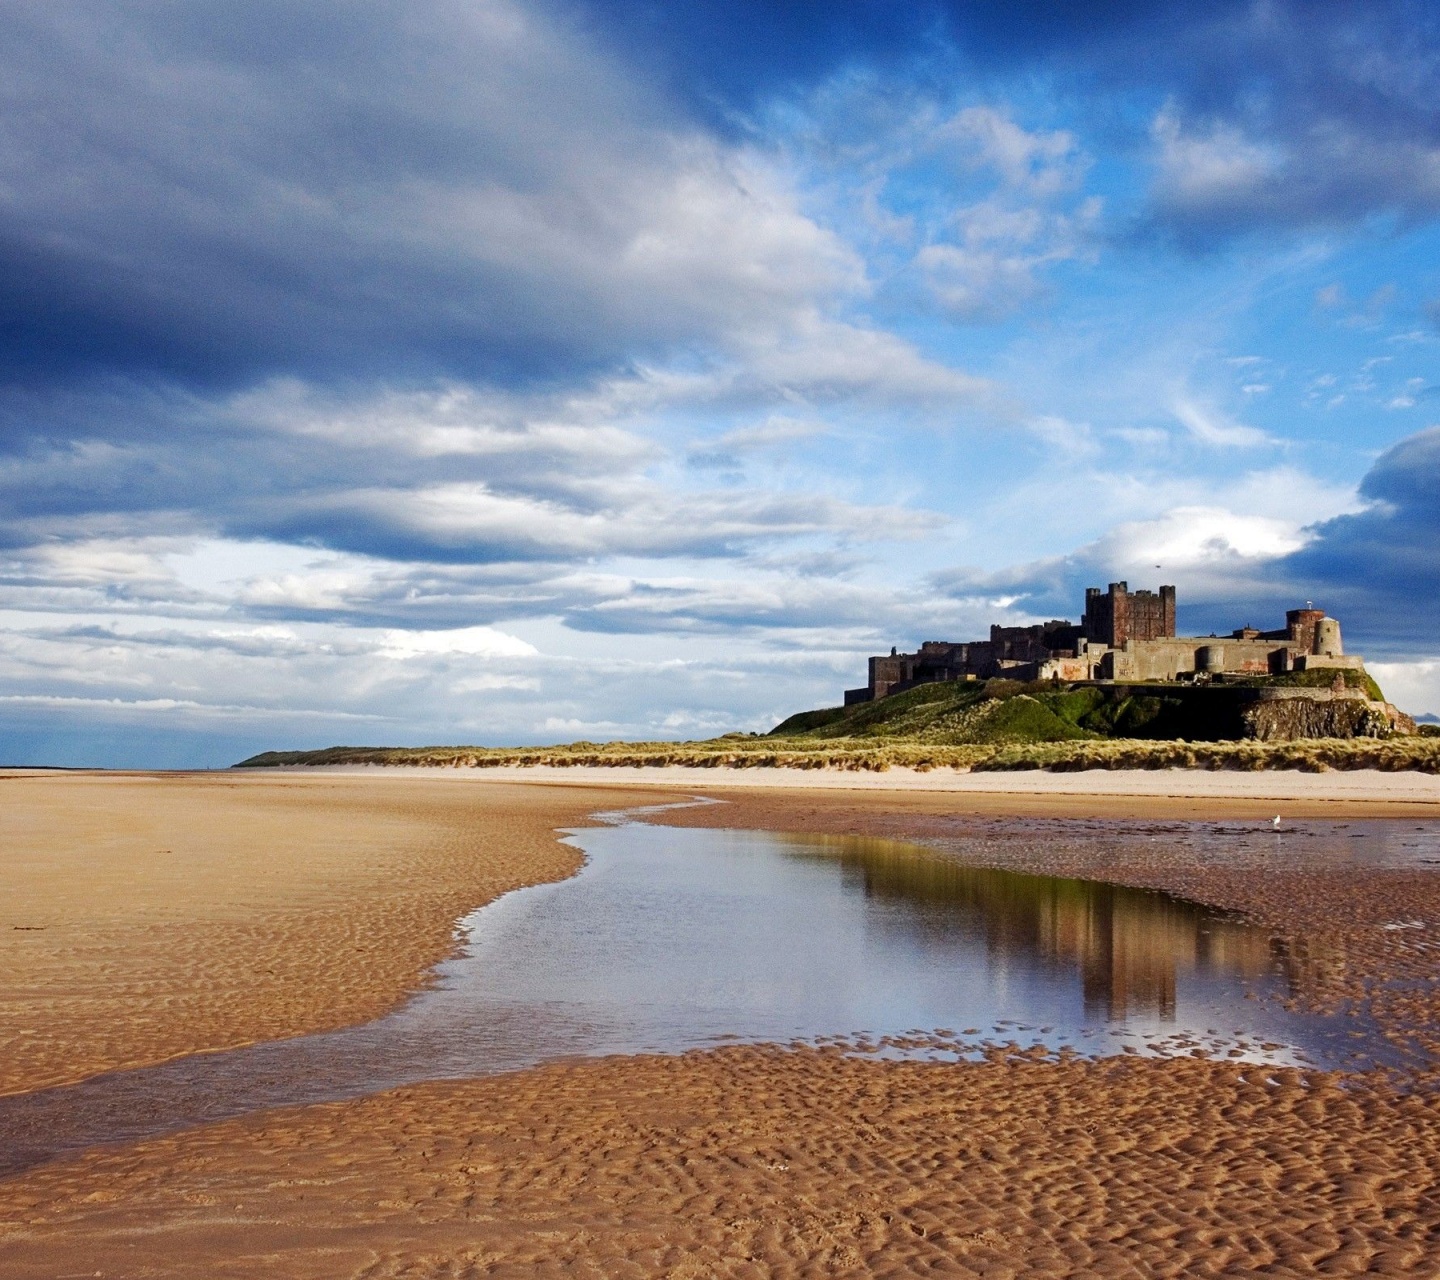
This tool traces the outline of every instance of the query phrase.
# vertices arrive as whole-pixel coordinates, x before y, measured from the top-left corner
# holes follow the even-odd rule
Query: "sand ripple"
[[[1337,1077],[1186,1061],[948,1066],[860,1061],[831,1052],[735,1048],[677,1058],[614,1059],[457,1085],[440,1085],[229,1124],[49,1168],[0,1186],[0,1269],[15,1278],[100,1269],[107,1275],[347,1276],[358,1277],[959,1275],[964,1276],[1081,1276],[1422,1275],[1440,1255],[1440,1111],[1428,1097],[1343,1087]]]

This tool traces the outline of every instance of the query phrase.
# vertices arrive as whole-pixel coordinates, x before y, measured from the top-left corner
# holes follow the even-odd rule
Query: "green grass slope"
[[[785,720],[767,735],[775,739],[875,739],[930,744],[1044,743],[1093,739],[1220,741],[1239,737],[1237,715],[1249,690],[1264,686],[1329,688],[1338,673],[1317,671],[1228,681],[1216,686],[1195,686],[1153,683],[1065,686],[1044,682],[1022,683],[1004,679],[926,684],[879,701],[800,713]],[[1365,671],[1338,672],[1347,687],[1364,689],[1371,698],[1384,700],[1379,687]]]
[[[942,683],[923,685],[878,702],[800,713],[785,720],[767,735],[772,738],[867,738],[941,744],[984,743],[1003,741],[1036,742],[1060,741],[1095,736],[1078,721],[1091,707],[1090,699],[1015,682],[995,680],[981,683]]]
[[[768,735],[773,738],[871,738],[936,744],[1031,743],[1068,741],[1106,737],[1177,737],[1178,701],[1144,692],[1058,687],[1045,683],[1024,684],[1003,679],[981,682],[952,682],[923,685],[881,701],[801,713],[785,720]]]

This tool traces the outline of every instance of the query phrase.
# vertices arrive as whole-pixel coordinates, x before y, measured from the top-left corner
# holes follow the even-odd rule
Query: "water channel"
[[[624,814],[567,835],[588,860],[575,878],[516,891],[466,917],[462,953],[439,968],[435,983],[391,1014],[366,1025],[102,1075],[74,1085],[0,1099],[0,1172],[10,1172],[89,1145],[132,1140],[271,1107],[349,1098],[421,1080],[479,1076],[578,1056],[680,1051],[738,1041],[837,1044],[850,1051],[947,1059],[977,1058],[995,1045],[1067,1047],[1086,1054],[1204,1052],[1258,1062],[1361,1066],[1384,1050],[1354,1016],[1301,1014],[1284,1008],[1317,958],[1302,939],[1274,940],[1266,930],[1168,895],[1093,882],[978,868],[935,849],[883,840],[664,827],[628,821]]]

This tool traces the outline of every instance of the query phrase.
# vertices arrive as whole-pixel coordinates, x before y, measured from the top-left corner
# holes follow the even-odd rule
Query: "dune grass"
[[[423,747],[415,748],[337,747],[308,752],[268,752],[251,758],[236,766],[253,768],[289,765],[387,765],[473,768],[544,765],[622,767],[681,765],[694,767],[828,769],[882,771],[897,767],[916,769],[955,768],[979,771],[1042,769],[1053,771],[1184,768],[1245,770],[1285,769],[1311,772],[1360,769],[1440,773],[1440,736],[1264,741],[1198,742],[1114,738],[1032,742],[929,744],[860,737],[817,739],[737,735],[703,742],[578,743],[532,748]]]

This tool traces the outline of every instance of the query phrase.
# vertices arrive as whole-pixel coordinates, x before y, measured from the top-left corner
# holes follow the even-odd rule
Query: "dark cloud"
[[[673,90],[723,126],[734,109],[745,110],[772,93],[784,93],[856,63],[945,83],[962,58],[973,65],[1006,69],[1041,58],[1062,57],[1156,35],[1194,22],[1192,7],[1135,0],[1109,0],[1080,6],[1061,0],[923,0],[899,6],[888,0],[746,0],[699,0],[685,5],[664,5],[645,0],[557,0],[555,8],[578,15],[632,60],[666,75]],[[1213,17],[1245,8],[1239,0],[1222,0],[1206,10]]]
[[[1215,4],[922,3],[554,4],[545,12],[505,4],[253,3],[127,1],[101,6],[59,1],[6,9],[0,32],[0,378],[59,382],[98,370],[209,387],[287,374],[338,381],[449,376],[529,383],[634,360],[810,296],[827,271],[824,246],[776,239],[773,221],[748,243],[716,244],[713,227],[761,220],[762,205],[666,99],[595,55],[594,41],[619,46],[632,63],[671,66],[673,85],[711,125],[763,94],[784,93],[847,62],[887,63],[945,93],[962,65],[1001,77],[1046,74],[1089,98],[1101,120],[1109,94],[1170,102],[1159,130],[1158,223],[1193,241],[1261,225],[1351,220],[1381,209],[1420,219],[1440,210],[1440,90],[1436,78],[1437,10],[1426,4]]]
[[[1440,14],[1431,4],[1411,2],[1314,4],[1292,1],[1226,6],[1167,6],[1164,26],[1124,34],[1091,51],[1098,79],[1163,97],[1162,109],[1152,118],[1151,157],[1157,166],[1147,225],[1193,247],[1257,230],[1349,225],[1381,213],[1410,224],[1434,219],[1440,208]]]
[[[1404,655],[1440,653],[1440,427],[1431,427],[1399,442],[1379,458],[1362,483],[1360,493],[1374,505],[1362,512],[1337,518],[1318,527],[1315,541],[1277,566],[1278,573],[1298,584],[1315,584],[1316,595],[1323,591],[1325,607],[1343,619],[1347,636],[1378,651]]]
[[[752,192],[675,109],[682,90],[711,126],[760,95],[786,92],[847,62],[893,63],[906,83],[931,76],[942,94],[963,65],[998,76],[1048,74],[1089,98],[1100,121],[1109,95],[1140,93],[1170,104],[1159,128],[1158,222],[1190,240],[1277,223],[1357,219],[1380,209],[1419,219],[1440,210],[1440,96],[1433,53],[1440,19],[1429,4],[1004,4],[1000,3],[655,5],[648,3],[553,4],[548,11],[447,1],[413,8],[382,3],[167,4],[135,0],[100,6],[58,2],[8,8],[0,26],[0,379],[63,382],[97,371],[199,386],[243,384],[281,373],[335,381],[448,376],[532,383],[635,360],[809,298],[838,267],[794,225],[789,243]],[[632,63],[671,66],[676,98],[650,92],[594,54],[596,41],[618,45]],[[758,225],[752,241],[715,242],[715,225]]]
[[[1260,228],[1347,224],[1379,212],[1426,221],[1440,211],[1440,10],[1423,0],[1309,2],[1305,0],[1076,4],[1050,0],[937,0],[902,6],[864,0],[827,4],[769,3],[654,5],[645,0],[597,0],[579,7],[624,44],[630,57],[669,68],[672,82],[720,129],[771,95],[786,96],[847,66],[861,65],[905,85],[945,97],[957,82],[1000,95],[1043,77],[1053,96],[1086,100],[1090,126],[1137,155],[1156,154],[1161,167],[1143,227],[1195,247]],[[1142,120],[1157,122],[1153,139],[1136,136],[1137,107]]]
[[[713,146],[569,31],[516,4],[261,3],[238,6],[207,0],[185,6],[132,0],[101,6],[58,2],[6,8],[0,27],[0,379],[57,381],[100,370],[206,387],[286,374],[343,381],[448,375],[523,383],[632,360],[794,302],[830,271],[822,242],[802,243],[809,224],[769,205]]]
[[[653,473],[666,452],[637,432],[612,422],[613,402],[650,394],[643,380],[611,381],[581,398],[455,387],[333,395],[283,381],[221,398],[118,381],[104,389],[0,391],[0,548],[22,548],[50,541],[199,536],[281,542],[387,559],[435,564],[586,563],[607,556],[726,558],[814,537],[845,540],[920,536],[940,522],[932,512],[848,502],[822,494],[752,486],[664,483]],[[812,422],[780,419],[728,433],[720,443],[751,452],[810,438],[821,428]]]

